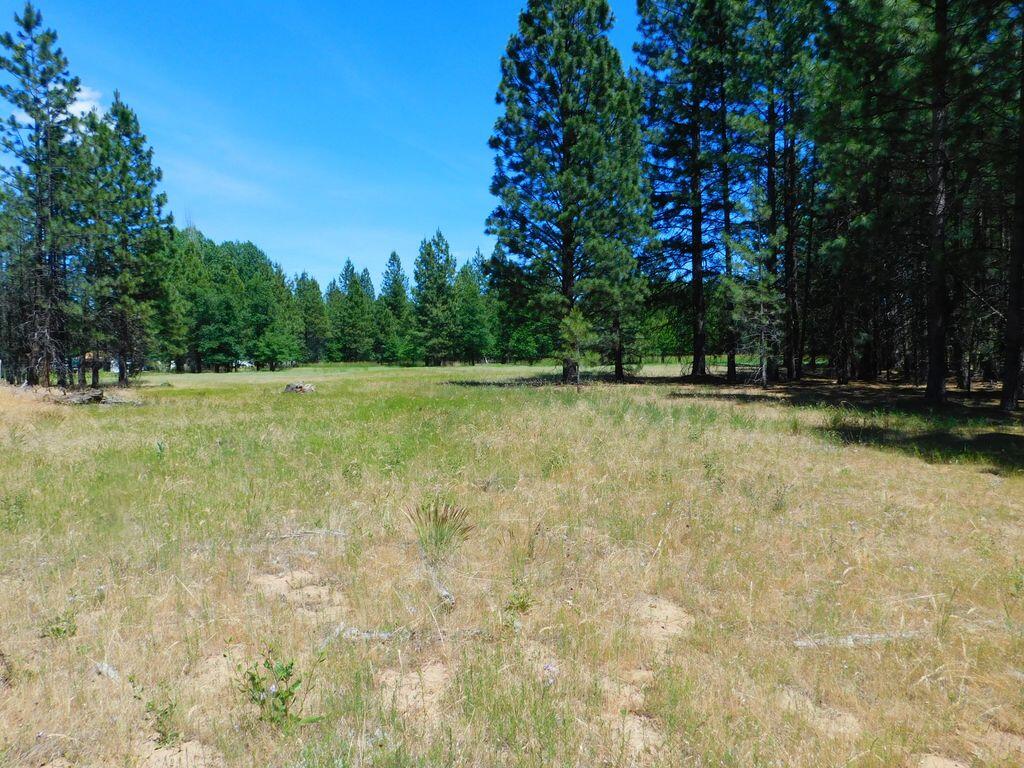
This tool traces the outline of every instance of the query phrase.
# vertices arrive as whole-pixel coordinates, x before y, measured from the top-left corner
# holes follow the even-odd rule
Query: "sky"
[[[161,166],[170,208],[178,225],[194,225],[214,240],[252,240],[290,274],[307,271],[324,284],[339,273],[346,258],[370,270],[376,283],[392,250],[398,251],[409,274],[420,242],[441,228],[461,264],[480,247],[488,254],[494,242],[484,234],[485,220],[495,204],[488,190],[494,162],[487,144],[495,118],[500,58],[525,0],[396,0],[368,3],[345,0],[296,4],[258,0],[147,2],[140,0],[36,0],[47,26],[55,28],[73,73],[82,79],[84,107],[109,105],[115,90],[136,110]],[[630,64],[636,27],[635,0],[611,0],[618,21],[612,38]],[[21,3],[9,2],[8,20]]]

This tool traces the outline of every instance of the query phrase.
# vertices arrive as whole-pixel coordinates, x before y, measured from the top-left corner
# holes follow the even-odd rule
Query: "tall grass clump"
[[[459,544],[467,538],[473,528],[467,509],[437,499],[418,505],[415,509],[407,514],[415,532],[425,559],[431,563],[440,562],[452,554]]]

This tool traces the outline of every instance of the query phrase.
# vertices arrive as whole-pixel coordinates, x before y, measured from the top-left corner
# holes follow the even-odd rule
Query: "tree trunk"
[[[620,319],[616,319],[613,324],[614,346],[614,377],[617,382],[625,382],[624,357],[624,347]]]
[[[807,244],[804,269],[802,273],[801,310],[798,323],[798,335],[796,361],[797,375],[798,379],[803,377],[803,361],[807,344],[807,320],[810,304],[812,272],[815,258],[815,231],[816,220],[815,215],[817,182],[816,159],[813,155],[811,161],[809,202],[808,209],[808,221]]]
[[[1022,387],[1022,341],[1024,337],[1024,29],[1022,29],[1020,47],[1021,82],[1018,97],[1017,165],[1015,179],[1015,193],[1010,258],[1007,276],[1009,291],[1004,337],[1004,364],[1001,408],[1008,412],[1015,410],[1019,405]]]
[[[797,301],[796,214],[797,170],[795,137],[790,126],[784,138],[784,221],[786,232],[783,263],[785,300],[786,305],[784,337],[785,366],[788,380],[792,381],[798,378],[797,349],[798,306]],[[793,97],[791,93],[787,97],[787,124],[791,125],[793,117]]]
[[[728,127],[728,103],[726,87],[726,79],[723,72],[720,85],[721,93],[719,109],[720,154],[720,173],[723,214],[723,226],[722,233],[726,280],[731,280],[733,274],[732,237],[732,216],[730,158],[731,146]],[[727,382],[733,385],[737,380],[736,357],[737,337],[734,314],[735,310],[730,286],[727,286],[725,299],[727,358]]]
[[[568,384],[572,383],[578,385],[580,380],[580,366],[579,361],[567,356],[563,361],[563,368],[562,379],[563,383]]]
[[[703,206],[703,199],[701,157],[700,89],[699,88],[692,107],[691,124],[691,203],[693,318],[693,357],[691,375],[697,377],[707,375],[706,357],[706,304],[704,292]]]
[[[930,243],[927,311],[928,373],[925,399],[940,405],[946,398],[948,297],[946,251],[946,233],[949,201],[948,178],[949,162],[947,146],[948,119],[947,62],[949,42],[948,21],[948,0],[935,0],[934,19],[935,45],[932,56],[932,143],[928,167],[932,199],[930,218]]]
[[[118,365],[119,369],[118,374],[118,387],[125,388],[129,387],[128,368],[128,359],[127,354],[123,351],[119,351],[118,356]]]

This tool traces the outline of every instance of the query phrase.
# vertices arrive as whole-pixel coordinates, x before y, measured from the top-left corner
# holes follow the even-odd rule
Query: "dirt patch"
[[[612,713],[630,712],[640,714],[644,712],[646,700],[645,688],[655,679],[652,671],[636,669],[628,672],[616,678],[607,678],[602,681],[601,685],[606,705],[606,710]]]
[[[967,764],[958,760],[938,755],[927,754],[918,756],[910,763],[915,768],[970,768]]]
[[[652,756],[659,751],[664,744],[664,736],[652,718],[633,713],[626,713],[621,715],[609,716],[605,715],[605,719],[619,736],[621,746],[634,760],[645,755]]]
[[[448,665],[439,660],[434,660],[416,669],[402,671],[396,670],[385,670],[381,676],[381,686],[386,698],[393,702],[395,708],[402,716],[411,716],[424,719],[430,724],[438,723],[441,719],[439,704],[453,676]]]
[[[345,614],[347,603],[344,595],[330,586],[321,582],[313,573],[305,570],[293,570],[278,574],[261,574],[251,580],[256,587],[266,598],[281,600],[294,607],[299,611],[313,617],[334,621],[338,620]]]
[[[633,611],[641,634],[650,640],[658,652],[666,651],[674,640],[690,631],[696,623],[694,618],[677,604],[662,597],[647,595],[634,602]]]
[[[242,663],[243,655],[241,646],[232,646],[221,653],[205,657],[193,665],[186,676],[194,689],[201,692],[216,692],[229,688],[239,676],[238,667]]]
[[[800,716],[819,732],[832,738],[856,738],[862,731],[860,723],[853,715],[818,703],[805,693],[796,689],[788,688],[778,695],[778,705],[786,711]]]
[[[643,755],[654,755],[663,745],[665,740],[656,720],[646,712],[646,688],[654,679],[654,673],[647,670],[635,669],[613,678],[604,678],[601,683],[604,700],[602,718],[619,736],[621,745],[630,756],[635,759]]]
[[[1024,756],[1024,736],[1019,734],[999,729],[993,729],[986,734],[985,741],[987,746],[997,755],[1003,757],[1008,757],[1013,756],[1017,757]]]
[[[221,755],[215,750],[197,741],[190,741],[174,746],[160,747],[152,743],[140,750],[139,759],[139,768],[222,768],[224,761]]]

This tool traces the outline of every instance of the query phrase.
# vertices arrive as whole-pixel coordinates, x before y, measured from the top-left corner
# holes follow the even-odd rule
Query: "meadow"
[[[420,369],[341,366],[266,373],[147,375],[130,394],[135,404],[67,407],[0,388],[0,765],[183,768],[392,766],[893,766],[953,768],[1024,765],[1024,424],[970,399],[936,412],[917,407],[918,391],[880,385],[838,389],[822,383],[763,389],[677,382],[677,366],[654,366],[628,386],[590,380],[579,390],[550,383],[547,369],[488,366]],[[315,394],[285,395],[287,382],[313,382]]]

